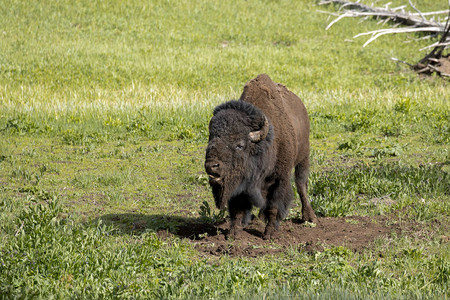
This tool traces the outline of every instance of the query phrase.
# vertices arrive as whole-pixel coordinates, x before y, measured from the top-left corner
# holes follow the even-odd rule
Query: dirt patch
[[[296,219],[284,221],[280,227],[278,236],[272,240],[262,240],[262,234],[264,227],[264,223],[260,221],[255,222],[245,229],[235,241],[227,239],[229,225],[228,221],[216,226],[207,224],[193,223],[179,226],[175,234],[180,237],[189,239],[199,251],[209,256],[218,256],[223,255],[256,257],[267,254],[274,254],[283,252],[290,248],[311,252],[320,251],[325,247],[334,246],[345,246],[354,251],[361,251],[369,246],[376,239],[388,235],[393,232],[399,232],[412,229],[413,224],[408,224],[407,228],[400,223],[392,224],[386,216],[370,217],[353,216],[355,217],[337,218],[328,217],[319,219],[319,223],[313,228]],[[160,236],[164,237],[171,234],[166,231],[160,231]]]
[[[442,73],[447,74],[448,77],[450,74],[450,56],[446,56],[448,57],[443,57],[439,59],[439,63],[438,68],[439,72]]]
[[[413,66],[413,69],[421,75],[432,75],[434,72],[441,76],[446,77],[450,77],[450,55],[445,56],[437,57],[430,57],[424,60]]]
[[[184,217],[187,212],[179,211],[183,216],[162,214],[146,215],[133,212],[122,214],[111,214],[103,215],[100,219],[107,225],[111,224],[124,234],[139,234],[149,230],[157,233],[160,238],[169,240],[174,237],[185,239],[191,243],[204,257],[217,257],[225,255],[236,257],[258,257],[269,254],[277,254],[292,250],[313,253],[332,246],[344,246],[356,252],[361,252],[374,247],[373,242],[379,238],[388,237],[394,234],[398,236],[406,235],[425,240],[430,238],[430,230],[434,232],[439,228],[446,233],[449,226],[448,222],[433,221],[426,226],[407,217],[408,213],[405,208],[403,212],[384,216],[365,217],[361,216],[319,218],[319,221],[314,228],[303,223],[298,219],[289,219],[282,222],[277,235],[273,240],[263,240],[262,236],[265,226],[264,222],[257,219],[241,233],[239,237],[234,240],[228,239],[229,227],[229,220],[217,225],[210,224],[203,222],[198,218]],[[449,235],[441,236],[442,243],[447,241]]]

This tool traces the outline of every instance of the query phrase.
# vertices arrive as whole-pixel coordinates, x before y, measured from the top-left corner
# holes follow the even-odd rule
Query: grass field
[[[335,6],[317,6],[316,1],[232,1],[40,1],[0,0],[0,299],[67,299],[155,299],[283,299],[446,299],[450,297],[450,221],[450,83],[436,77],[421,79],[404,65],[389,60],[392,56],[414,64],[426,54],[417,50],[431,43],[414,34],[383,36],[365,48],[363,38],[350,40],[358,33],[392,25],[346,18],[325,32],[325,28],[332,19],[318,10],[335,11]],[[279,240],[249,246],[260,254],[207,253],[199,248],[207,233],[193,239],[181,234],[180,228],[220,222],[224,218],[215,208],[203,169],[204,150],[208,139],[208,123],[214,107],[224,101],[238,98],[246,81],[263,72],[301,96],[309,112],[311,123],[311,169],[309,195],[316,213],[324,220],[331,218],[358,225],[352,217],[363,217],[375,223],[383,216],[383,225],[391,231],[355,251],[350,246],[324,243],[310,252],[305,245],[282,245]],[[423,11],[447,9],[445,1],[417,0],[416,6]],[[297,199],[287,223],[293,221],[300,212]],[[227,241],[227,248],[237,247],[238,241]],[[408,1],[393,1],[395,6]]]

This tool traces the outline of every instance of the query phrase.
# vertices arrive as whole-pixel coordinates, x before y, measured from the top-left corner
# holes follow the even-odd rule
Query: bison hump
[[[292,103],[290,97],[286,97],[289,92],[283,85],[273,82],[267,74],[262,74],[246,83],[242,94],[240,100],[248,102],[259,108],[269,119],[273,123],[277,123],[282,120],[285,120],[291,110]],[[283,127],[287,125],[289,128],[289,124],[273,124],[274,126],[280,125]],[[300,102],[302,101],[298,98],[297,98]]]
[[[262,74],[246,83],[242,94],[240,100],[248,102],[260,109],[267,117],[274,128],[274,132],[275,138],[274,142],[278,151],[278,163],[281,165],[290,165],[290,163],[283,163],[285,157],[288,162],[287,157],[297,157],[296,161],[298,161],[309,152],[309,134],[309,121],[305,107],[300,99],[283,85],[273,82],[267,74]]]
[[[266,74],[262,74],[251,80],[245,85],[244,90],[241,96],[241,100],[249,102],[260,108],[264,108],[266,106],[271,102],[277,101],[281,100],[277,88],[277,84],[272,81],[270,77]]]

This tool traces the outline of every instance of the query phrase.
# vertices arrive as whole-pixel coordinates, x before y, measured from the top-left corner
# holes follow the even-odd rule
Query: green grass
[[[449,237],[450,90],[446,81],[435,77],[423,79],[389,59],[393,56],[414,64],[426,54],[417,51],[430,43],[413,34],[384,36],[363,49],[364,38],[348,42],[355,34],[389,26],[355,19],[344,19],[325,32],[329,17],[317,10],[335,11],[333,7],[317,7],[314,1],[140,1],[16,1],[0,1],[0,298],[82,298],[243,299],[284,298],[327,299],[448,298],[450,266]],[[185,239],[174,237],[162,238],[154,233],[160,229],[172,231],[187,220],[211,223],[223,218],[215,209],[203,169],[204,150],[208,139],[208,122],[215,104],[238,98],[246,81],[264,72],[299,95],[307,106],[311,121],[311,173],[308,193],[319,216],[394,215],[393,223],[416,222],[422,229],[417,232],[380,239],[362,252],[353,252],[344,247],[326,247],[323,252],[309,253],[293,246],[281,254],[255,258],[205,257]],[[425,0],[415,3],[423,11],[447,9],[444,2]],[[299,214],[299,208],[294,206],[291,216]],[[116,216],[122,216],[118,222],[110,222]]]
[[[41,204],[39,197],[26,197],[12,204],[7,200],[2,202],[2,208],[7,211],[17,210],[19,228],[9,228],[15,237],[4,244],[0,261],[2,268],[2,294],[20,297],[45,297],[52,296],[58,298],[74,297],[81,298],[169,298],[173,297],[216,298],[231,296],[238,298],[253,299],[264,296],[277,297],[285,295],[308,298],[321,298],[336,297],[341,298],[422,298],[425,291],[430,298],[446,297],[449,277],[448,249],[435,237],[426,241],[405,237],[378,241],[370,252],[354,253],[344,247],[334,247],[312,254],[291,249],[285,254],[265,260],[239,259],[222,258],[212,261],[199,257],[184,240],[173,239],[169,242],[160,240],[154,233],[148,232],[138,235],[121,235],[113,228],[104,225],[100,222],[87,225],[80,224],[69,216],[61,217],[63,210],[57,198],[52,198]]]

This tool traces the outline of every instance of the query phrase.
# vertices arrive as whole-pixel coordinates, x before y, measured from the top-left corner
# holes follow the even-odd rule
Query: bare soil
[[[440,73],[448,74],[447,77],[450,73],[450,56],[446,56],[448,57],[441,57],[439,60],[438,69]]]
[[[415,70],[423,76],[426,75],[431,75],[434,73],[436,73],[442,76],[449,77],[450,75],[450,55],[446,55],[448,56],[443,56],[437,59],[438,58],[429,58],[428,62],[426,64],[422,63],[419,63],[413,66],[414,70]]]
[[[336,218],[328,217],[319,219],[319,223],[315,227],[311,227],[295,219],[283,221],[280,226],[277,237],[271,240],[263,240],[264,223],[258,220],[249,226],[234,240],[228,239],[229,220],[217,226],[208,224],[194,223],[179,226],[175,235],[189,239],[199,251],[209,256],[219,256],[223,255],[255,257],[263,255],[280,253],[292,248],[309,252],[322,251],[324,247],[343,245],[354,251],[361,251],[370,246],[378,238],[387,236],[393,232],[397,233],[420,230],[418,224],[397,222],[393,223],[388,217],[384,216],[371,217],[353,216],[354,217]],[[163,235],[171,234],[166,231],[158,234]]]
[[[228,238],[229,228],[229,220],[214,225],[204,222],[200,218],[184,217],[190,212],[179,211],[175,215],[163,214],[146,215],[132,212],[123,214],[111,214],[103,215],[100,219],[106,224],[113,224],[122,234],[139,234],[148,230],[155,231],[161,239],[169,239],[174,236],[186,240],[194,246],[203,256],[211,258],[227,255],[234,257],[258,257],[269,254],[277,254],[292,250],[313,253],[332,246],[344,246],[356,252],[360,252],[374,248],[374,242],[378,239],[385,239],[387,244],[390,238],[405,236],[426,240],[438,232],[449,232],[450,224],[447,220],[435,220],[425,223],[416,222],[409,215],[407,207],[402,210],[383,216],[369,216],[329,217],[319,218],[319,222],[313,227],[295,218],[284,220],[281,224],[276,237],[271,240],[264,240],[262,236],[265,228],[265,223],[257,218],[234,240]],[[450,238],[447,234],[441,236],[441,243],[448,243]]]

